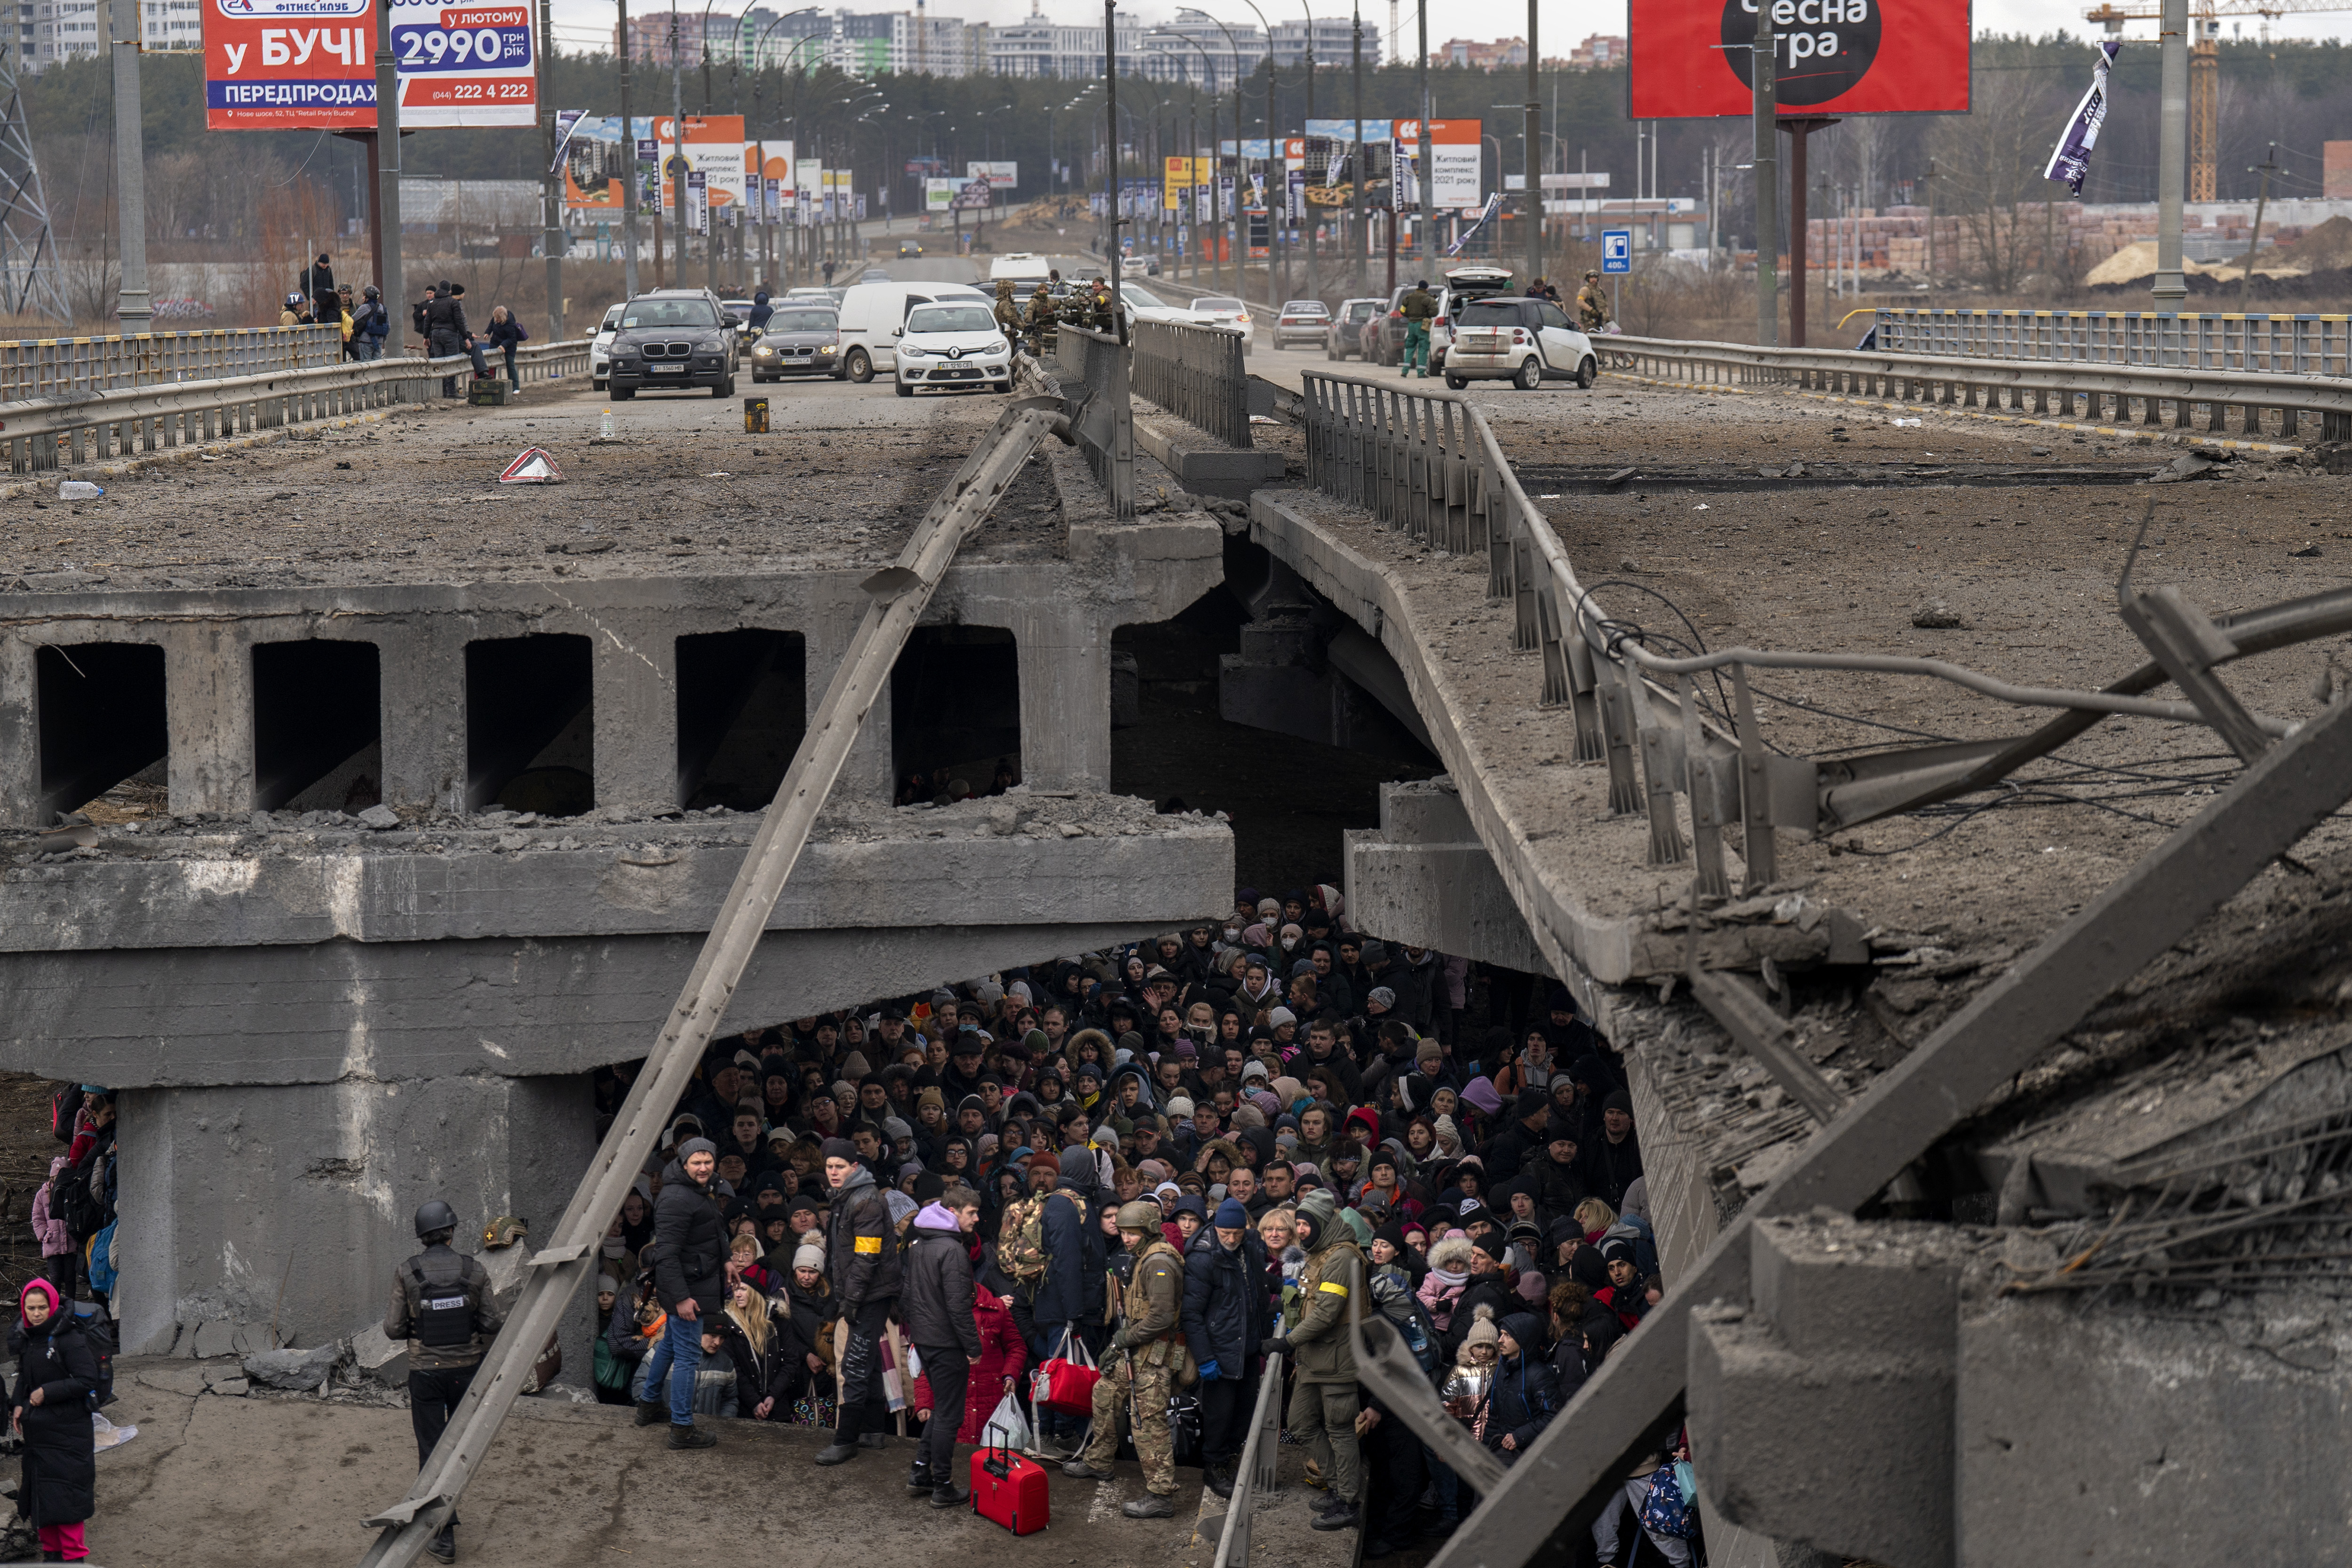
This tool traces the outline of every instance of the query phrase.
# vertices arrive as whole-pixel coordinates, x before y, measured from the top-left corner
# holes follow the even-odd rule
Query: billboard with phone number
[[[401,80],[401,121],[404,128],[530,126],[538,122],[536,57],[532,10],[529,4],[473,5],[445,5],[427,0],[390,0],[393,49]]]
[[[375,47],[378,0],[208,0],[204,16],[208,130],[372,130],[376,126]],[[536,125],[538,117],[535,27],[530,5],[444,5],[427,0],[391,0],[392,41],[400,87],[404,129]]]

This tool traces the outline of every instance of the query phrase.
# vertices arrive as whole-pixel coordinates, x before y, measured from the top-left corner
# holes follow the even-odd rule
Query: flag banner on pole
[[[574,131],[585,115],[585,110],[560,110],[556,112],[557,144],[549,172],[551,175],[561,173],[564,166],[566,156]]]
[[[1466,228],[1446,247],[1445,254],[1450,257],[1459,254],[1466,243],[1485,226],[1497,214],[1502,197],[1500,192],[1490,193],[1484,206],[1474,222]]]
[[[2095,47],[2098,57],[2094,68],[2094,81],[2078,105],[2045,170],[2045,178],[2064,183],[2074,196],[2081,195],[2090,157],[2108,109],[2107,86],[2112,64],[2121,46],[2121,39],[2105,40]]]

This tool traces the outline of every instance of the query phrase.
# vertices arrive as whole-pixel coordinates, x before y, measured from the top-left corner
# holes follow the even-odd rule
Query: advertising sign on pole
[[[1482,205],[1484,199],[1481,178],[1483,121],[1478,120],[1432,120],[1430,125],[1433,200],[1435,207]],[[1421,122],[1416,120],[1399,120],[1394,122],[1396,141],[1410,157],[1417,157]],[[1406,205],[1418,205],[1418,184],[1406,197]]]
[[[1178,211],[1182,195],[1192,184],[1192,158],[1165,157],[1165,177],[1162,186],[1162,205],[1165,211]]]
[[[342,129],[373,130],[376,124],[373,56],[375,27],[374,0],[211,0],[204,17],[208,130]]]
[[[985,179],[993,189],[1009,190],[1017,186],[1017,163],[1010,161],[992,161],[989,162],[966,162],[966,180]]]
[[[1604,274],[1622,274],[1631,272],[1631,229],[1604,229],[1601,233],[1601,269]]]
[[[709,207],[707,173],[701,170],[691,170],[686,174],[687,202],[685,216],[687,225],[697,234],[708,234],[709,230]]]
[[[1777,112],[1801,119],[1863,114],[1966,112],[1969,110],[1971,6],[1945,0],[1773,0],[1774,48],[1778,58]],[[1631,113],[1636,120],[1748,115],[1753,108],[1750,60],[1757,23],[1756,0],[1632,0],[1629,25]]]
[[[665,211],[675,211],[674,173],[669,169],[672,124],[669,116],[635,116],[625,132],[617,116],[588,116],[574,123],[563,163],[567,209],[620,211],[626,148],[634,141],[638,163],[662,167],[660,205]],[[709,203],[721,208],[745,201],[746,182],[758,157],[758,145],[744,142],[741,116],[688,117],[683,121],[680,153],[687,170],[704,172]],[[789,177],[793,154],[791,142],[767,142],[769,175]]]
[[[401,82],[401,120],[404,129],[535,125],[538,120],[536,49],[533,9],[527,0],[503,5],[445,5],[436,0],[390,0],[393,49]],[[248,0],[215,0],[219,6],[244,5]]]

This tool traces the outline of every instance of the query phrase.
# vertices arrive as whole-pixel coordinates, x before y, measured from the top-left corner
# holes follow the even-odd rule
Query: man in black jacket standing
[[[970,1500],[968,1492],[958,1490],[953,1479],[954,1447],[962,1424],[971,1363],[982,1354],[967,1226],[978,1221],[980,1198],[968,1188],[953,1187],[915,1215],[904,1263],[903,1319],[931,1388],[933,1407],[908,1482],[910,1492],[929,1491],[933,1508],[954,1508]]]
[[[664,1407],[659,1393],[666,1385],[670,1428],[668,1446],[676,1449],[714,1447],[717,1435],[693,1422],[695,1384],[701,1359],[701,1320],[722,1310],[725,1284],[725,1254],[719,1211],[710,1187],[718,1161],[714,1143],[698,1136],[680,1143],[677,1156],[665,1171],[654,1214],[653,1266],[656,1298],[667,1315],[662,1340],[648,1358],[645,1384],[647,1398],[637,1405],[636,1425],[648,1426],[659,1419]]]
[[[408,1389],[421,1468],[426,1463],[503,1321],[492,1298],[488,1273],[476,1258],[457,1253],[451,1246],[459,1221],[449,1205],[436,1198],[419,1206],[414,1226],[425,1249],[404,1261],[395,1270],[390,1305],[383,1327],[387,1339],[405,1342],[410,1364]],[[456,1561],[454,1513],[425,1549],[440,1563]]]
[[[879,1429],[887,1417],[879,1369],[879,1341],[902,1288],[902,1267],[886,1198],[850,1142],[835,1137],[823,1143],[824,1168],[832,1194],[828,1231],[827,1267],[839,1323],[836,1333],[840,1354],[837,1424],[834,1441],[814,1457],[818,1465],[837,1465],[854,1458],[859,1447],[883,1447],[886,1435]]]
[[[461,302],[453,296],[453,286],[445,279],[429,291],[422,311],[421,326],[426,337],[428,357],[441,358],[466,353],[471,348],[471,336]],[[457,377],[445,377],[443,395],[457,396]]]
[[[1257,1392],[1257,1363],[1268,1312],[1265,1247],[1242,1203],[1230,1196],[1220,1202],[1210,1227],[1195,1238],[1186,1251],[1182,1323],[1192,1357],[1199,1370],[1202,1464],[1206,1484],[1220,1497],[1230,1497]]]

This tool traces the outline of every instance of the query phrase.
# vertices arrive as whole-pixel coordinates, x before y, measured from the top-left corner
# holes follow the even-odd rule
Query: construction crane
[[[2352,10],[2352,0],[2190,0],[2189,200],[2195,202],[2217,201],[2218,139],[2218,47],[2221,16],[2259,16],[2266,22],[2283,16]],[[2085,12],[2086,20],[2102,26],[2109,35],[2120,34],[2127,21],[2161,21],[2161,9],[2145,5],[2120,6],[2106,0]]]

